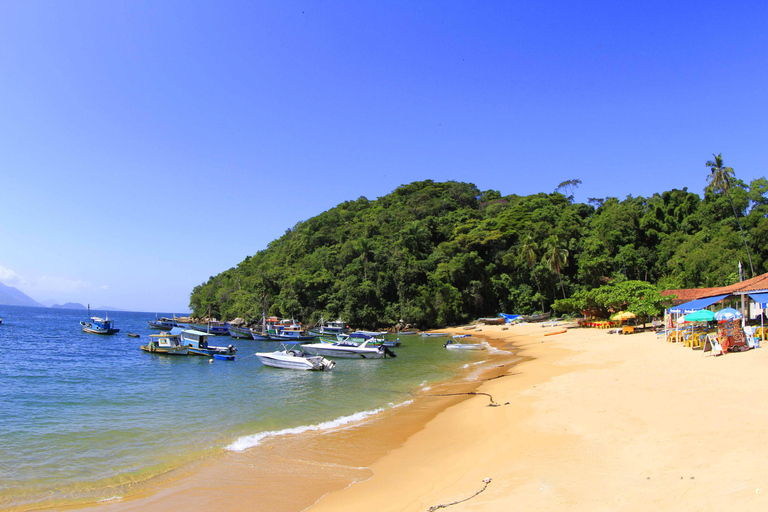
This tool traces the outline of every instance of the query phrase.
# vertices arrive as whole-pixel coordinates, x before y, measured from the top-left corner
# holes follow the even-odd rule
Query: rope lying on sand
[[[493,398],[489,393],[479,392],[465,392],[463,393],[437,394],[426,395],[424,396],[437,397],[455,396],[464,395],[483,395],[488,396],[490,400],[489,407],[497,407],[502,405],[495,402]]]
[[[490,478],[483,479],[484,485],[482,489],[481,489],[471,496],[462,500],[461,500],[446,504],[442,504],[433,506],[428,509],[428,512],[433,512],[439,509],[444,508],[467,501],[475,497],[484,491],[485,491],[489,484],[493,480]]]

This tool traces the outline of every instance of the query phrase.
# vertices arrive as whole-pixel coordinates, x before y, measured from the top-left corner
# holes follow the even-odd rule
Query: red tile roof
[[[766,273],[728,286],[708,288],[682,289],[677,289],[665,290],[660,293],[664,296],[675,295],[678,297],[673,300],[673,305],[677,305],[701,298],[710,297],[727,294],[739,294],[749,292],[764,291],[768,291],[768,273]]]

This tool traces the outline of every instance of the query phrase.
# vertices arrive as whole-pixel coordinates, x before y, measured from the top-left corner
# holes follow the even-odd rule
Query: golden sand
[[[533,324],[509,327],[487,326],[474,335],[487,337],[497,348],[509,349],[511,340],[521,351],[489,358],[490,369],[469,381],[460,378],[423,394],[434,395],[473,392],[490,394],[499,407],[490,407],[488,395],[416,396],[413,405],[361,426],[270,443],[242,453],[227,453],[155,492],[138,499],[94,507],[106,510],[237,510],[334,512],[353,511],[425,511],[435,506],[468,500],[446,508],[451,511],[568,510],[586,511],[707,510],[768,510],[768,442],[763,434],[768,421],[768,348],[714,358],[656,338],[655,334],[612,335],[603,330],[575,329],[556,335],[544,336],[559,329]],[[281,471],[267,474],[259,468],[275,467],[274,460],[284,460]]]

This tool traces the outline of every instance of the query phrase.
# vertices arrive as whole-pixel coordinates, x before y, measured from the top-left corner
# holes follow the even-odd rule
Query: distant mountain
[[[16,288],[5,285],[0,282],[0,304],[3,305],[28,306],[41,307],[44,306],[28,296]]]
[[[51,308],[68,309],[80,309],[84,310],[87,309],[86,306],[82,305],[83,304],[77,303],[68,302],[62,305],[56,304],[50,306]]]

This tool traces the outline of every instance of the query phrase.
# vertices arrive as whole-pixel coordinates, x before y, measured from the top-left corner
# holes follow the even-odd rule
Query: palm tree
[[[707,177],[711,187],[714,192],[724,192],[730,203],[734,216],[736,220],[747,252],[751,271],[751,277],[755,276],[751,255],[745,236],[731,197],[728,191],[730,187],[730,181],[734,176],[734,170],[730,167],[723,166],[722,154],[714,155],[713,153],[714,161],[706,161],[706,167],[710,168],[710,173]]]
[[[560,283],[564,299],[566,298],[561,275],[562,268],[566,266],[569,252],[562,244],[560,240],[556,235],[552,235],[547,240],[545,244],[545,252],[544,257],[549,268],[557,273]]]
[[[538,289],[542,308],[542,312],[544,312],[544,306],[543,297],[538,279],[534,270],[535,262],[536,264],[538,245],[535,241],[532,235],[528,234],[519,248],[518,257],[526,263],[530,269]]]

